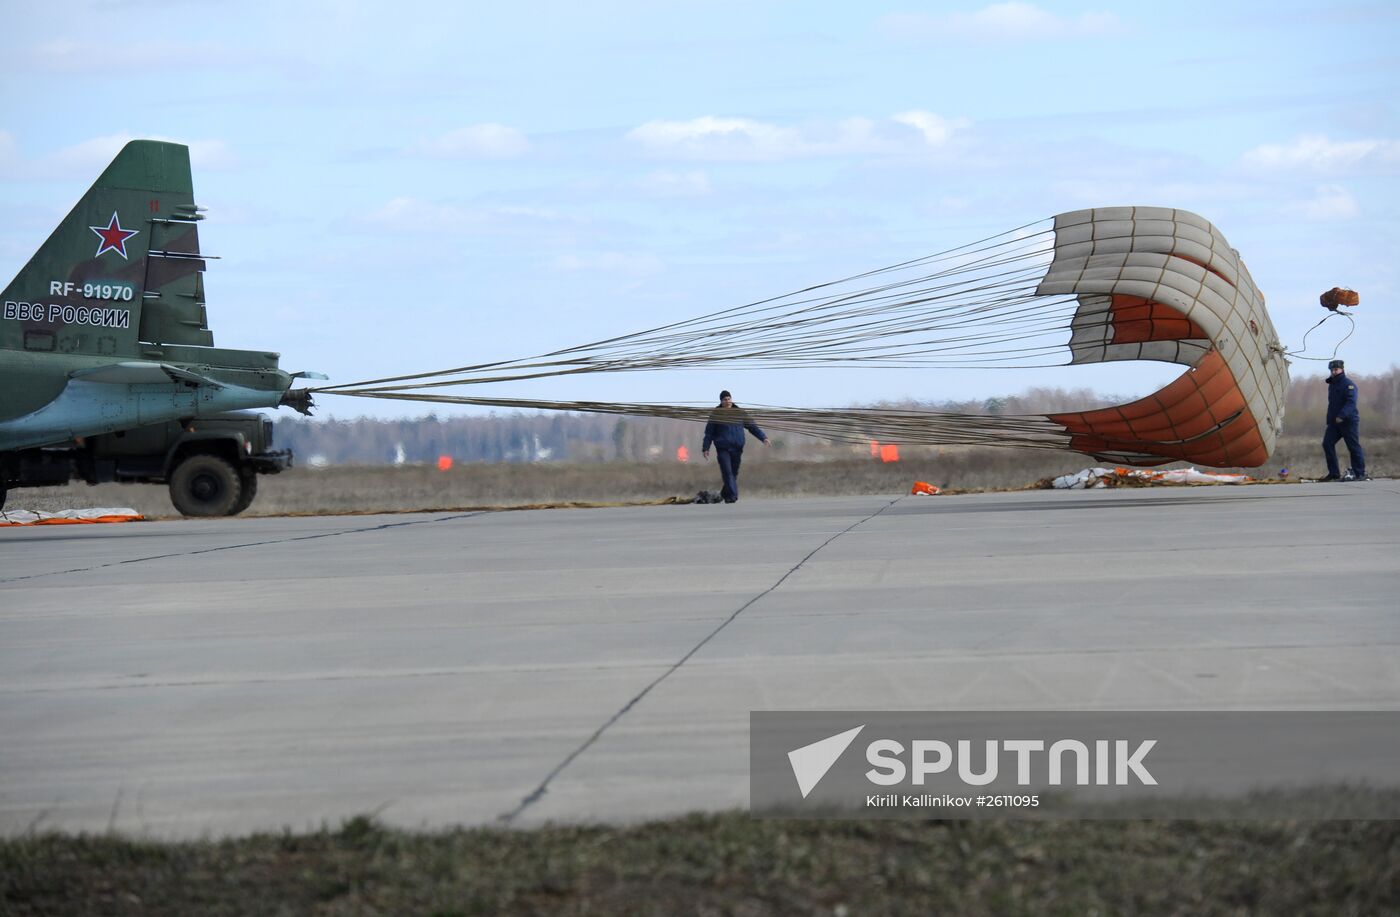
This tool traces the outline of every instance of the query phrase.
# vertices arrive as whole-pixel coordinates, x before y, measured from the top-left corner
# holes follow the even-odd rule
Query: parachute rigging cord
[[[1299,350],[1286,352],[1285,355],[1289,357],[1304,360],[1325,362],[1334,359],[1342,346],[1355,332],[1355,322],[1350,313],[1335,311],[1329,313],[1304,334]],[[1347,333],[1334,347],[1332,352],[1329,356],[1319,357],[1306,356],[1307,340],[1310,335],[1329,320],[1338,316],[1346,318],[1349,323],[1349,329]]]
[[[1039,297],[1034,291],[1054,253],[1054,229],[1044,220],[939,253],[691,319],[526,358],[375,379],[313,389],[317,393],[424,402],[664,417],[705,421],[712,406],[542,400],[438,394],[424,390],[580,374],[720,366],[732,369],[820,367],[883,367],[1029,368],[1066,365],[1062,355],[1078,304],[1075,296]],[[1043,437],[1044,418],[867,409],[823,410],[750,405],[772,429],[858,443],[877,435],[911,444],[1007,444],[1063,448]]]
[[[1036,368],[1120,360],[1154,360],[1185,365],[1188,371],[1164,389],[1129,405],[1050,415],[964,414],[877,408],[805,409],[750,405],[748,409],[768,428],[841,441],[885,440],[913,444],[1013,445],[1078,451],[1126,463],[1157,464],[1177,457],[1223,467],[1266,458],[1279,429],[1287,365],[1257,289],[1235,251],[1210,223],[1185,211],[1149,206],[1082,210],[1031,223],[956,248],[693,318],[527,357],[320,387],[314,393],[410,401],[707,420],[713,406],[524,399],[460,392],[467,386],[589,374],[701,368]]]
[[[447,386],[503,382],[583,373],[670,369],[714,365],[737,369],[826,366],[911,367],[934,365],[966,367],[1057,366],[1043,361],[1065,346],[1053,338],[1067,332],[1076,307],[1074,297],[1038,298],[1034,289],[1053,253],[1054,237],[1050,226],[1028,233],[1031,224],[966,246],[695,318],[523,359],[472,365],[325,387],[316,391],[344,394],[428,389]]]
[[[761,420],[766,430],[814,436],[838,442],[861,443],[876,438],[908,445],[1008,445],[1063,450],[1064,444],[1058,427],[1035,415],[982,415],[879,408],[811,409],[749,404],[743,408]],[[708,421],[716,410],[713,405],[674,405],[670,404],[542,400],[459,396],[422,393],[368,392],[362,397],[522,409],[561,410],[632,416],[648,416],[702,422]]]

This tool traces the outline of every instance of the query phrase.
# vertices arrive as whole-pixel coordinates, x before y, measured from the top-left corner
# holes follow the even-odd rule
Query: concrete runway
[[[787,709],[1400,709],[1400,481],[1364,483],[915,497],[858,497],[587,510],[177,521],[106,526],[0,529],[0,834],[52,827],[183,837],[318,826],[368,811],[403,826],[613,820],[748,805],[748,712]]]

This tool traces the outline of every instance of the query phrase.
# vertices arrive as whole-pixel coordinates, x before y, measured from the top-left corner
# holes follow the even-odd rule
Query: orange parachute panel
[[[1047,415],[1047,419],[1063,427],[1072,449],[1121,464],[1154,465],[1178,459],[1215,467],[1252,467],[1266,463],[1281,431],[1288,376],[1284,353],[1264,306],[1264,299],[1238,255],[1214,226],[1195,214],[1166,208],[1124,207],[1079,211],[1055,217],[1055,256],[1035,292],[1044,296],[1074,296],[1078,301],[1070,346],[1074,363],[1149,359],[1186,365],[1190,369],[1158,392],[1131,403],[1097,410]]]
[[[1120,344],[1199,338],[1206,338],[1206,334],[1201,328],[1175,308],[1138,297],[1122,295],[1111,296],[1112,343]]]
[[[1138,459],[1134,464],[1161,464],[1176,459],[1217,467],[1255,467],[1267,461],[1269,452],[1228,367],[1218,353],[1212,353],[1193,371],[1183,375],[1155,394],[1130,404],[1092,411],[1049,415],[1051,420],[1063,424],[1072,435],[1070,448],[1093,455],[1150,452],[1155,457]]]

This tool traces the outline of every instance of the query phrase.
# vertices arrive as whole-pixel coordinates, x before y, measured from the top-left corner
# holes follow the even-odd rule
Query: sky
[[[1246,260],[1284,343],[1292,349],[1323,315],[1317,294],[1337,284],[1360,291],[1355,333],[1340,350],[1352,372],[1381,372],[1397,362],[1400,303],[1400,6],[1385,3],[1211,2],[708,2],[477,3],[465,2],[177,2],[173,0],[1,1],[6,74],[0,85],[0,273],[12,277],[127,139],[158,138],[190,145],[204,252],[219,256],[205,277],[210,323],[218,346],[280,351],[284,369],[324,371],[336,383],[525,356],[672,322],[965,244],[1061,212],[1094,206],[1149,205],[1191,210],[1214,222]],[[1013,394],[1038,385],[1142,396],[1177,376],[1180,366],[1136,363],[1034,370],[699,370],[609,375],[474,387],[466,395],[702,403],[729,387],[741,403],[819,407],[898,399],[965,400]],[[323,396],[322,416],[416,416],[428,407]],[[1309,337],[1309,355],[1328,357],[1345,332],[1335,320]],[[1293,375],[1320,375],[1323,364],[1298,360]]]

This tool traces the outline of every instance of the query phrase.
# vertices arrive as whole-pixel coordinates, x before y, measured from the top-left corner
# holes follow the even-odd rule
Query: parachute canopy
[[[1037,367],[1128,360],[1164,361],[1187,366],[1185,374],[1149,397],[1117,407],[1048,415],[996,416],[874,409],[820,410],[745,406],[767,427],[853,441],[1024,446],[1078,451],[1121,464],[1151,465],[1179,459],[1216,467],[1255,466],[1265,463],[1281,430],[1288,375],[1284,354],[1259,292],[1238,254],[1209,222],[1187,211],[1150,207],[1115,207],[1070,212],[941,253],[680,322],[532,357],[327,387],[314,391],[367,397],[705,419],[710,406],[531,400],[429,393],[428,389],[576,374],[695,367]]]
[[[1072,450],[1133,464],[1159,464],[1161,459],[1180,459],[1218,467],[1263,465],[1281,432],[1288,377],[1283,352],[1259,291],[1237,253],[1211,224],[1193,213],[1155,208],[1099,208],[1055,217],[1055,256],[1036,292],[1043,296],[1074,295],[1078,302],[1070,345],[1073,363],[1131,359],[1158,360],[1186,365],[1191,369],[1158,392],[1131,404],[1094,411],[1049,416],[1071,435]]]

